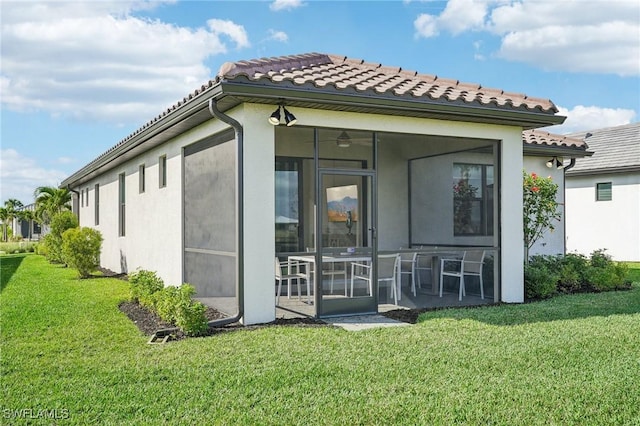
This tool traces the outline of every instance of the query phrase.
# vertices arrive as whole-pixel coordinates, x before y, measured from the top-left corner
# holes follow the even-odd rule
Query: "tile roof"
[[[219,96],[213,91],[222,83],[247,81],[257,86],[266,85],[284,89],[293,87],[323,93],[342,93],[347,96],[361,94],[388,99],[402,99],[434,104],[473,107],[500,112],[529,113],[537,118],[532,122],[537,127],[543,122],[559,122],[564,117],[554,116],[559,111],[551,100],[529,97],[523,94],[506,92],[499,89],[486,88],[476,83],[464,83],[454,80],[364,61],[343,56],[318,53],[303,54],[224,63],[214,79],[209,80],[191,93],[165,110],[62,182],[63,186],[96,171],[134,146],[144,142],[149,135],[175,118],[180,119],[179,114],[205,100],[208,93],[213,97]]]
[[[318,53],[304,54],[226,63],[222,65],[215,80],[231,80],[244,77],[252,81],[276,85],[288,84],[311,89],[332,89],[338,91],[354,91],[358,93],[369,93],[373,95],[391,95],[395,97],[455,103],[501,109],[534,111],[553,115],[559,111],[551,100],[529,97],[523,94],[506,92],[499,89],[487,88],[475,83],[465,83],[455,80],[384,65],[337,55]]]
[[[525,144],[543,147],[555,147],[576,149],[581,150],[585,150],[589,147],[583,138],[559,135],[540,130],[525,130],[522,134],[522,139]]]
[[[598,171],[605,172],[632,170],[640,170],[640,122],[625,125],[605,128],[570,134],[570,137],[584,138],[590,149],[595,153],[591,157],[578,159],[574,168],[568,171],[567,174],[593,173]]]

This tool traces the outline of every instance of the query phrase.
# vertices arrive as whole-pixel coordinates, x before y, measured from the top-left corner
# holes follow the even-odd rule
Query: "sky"
[[[315,52],[335,54],[472,83],[552,100],[567,119],[563,125],[543,129],[560,134],[640,122],[640,2],[634,0],[465,0],[330,1],[308,0],[232,1],[127,1],[44,2],[0,0],[0,99],[1,103],[0,166],[0,204],[13,197],[26,204],[33,202],[33,190],[39,186],[55,186],[216,75],[224,62]]]

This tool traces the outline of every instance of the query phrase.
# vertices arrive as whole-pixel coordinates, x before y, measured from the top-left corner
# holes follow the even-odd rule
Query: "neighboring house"
[[[568,136],[584,139],[594,153],[591,157],[578,159],[575,166],[566,173],[567,237],[567,252],[577,252],[587,256],[595,250],[604,249],[617,261],[640,261],[640,122],[631,124],[576,133]]]
[[[554,230],[547,230],[539,240],[534,244],[529,253],[531,255],[564,255],[567,250],[565,246],[565,235],[566,221],[565,198],[566,176],[579,160],[586,156],[592,155],[591,150],[583,139],[576,137],[572,137],[553,134],[540,130],[529,130],[523,132],[524,151],[524,170],[528,173],[535,173],[543,177],[551,177],[554,183],[558,184],[558,191],[556,199],[561,216],[561,221],[554,223]]]
[[[32,219],[27,220],[23,220],[16,216],[13,221],[12,227],[14,236],[19,236],[24,239],[39,240],[42,235],[42,227],[36,220]],[[35,203],[21,207],[17,211],[30,211],[35,214],[36,207]]]
[[[413,294],[402,288],[402,303],[446,300],[437,295],[437,260],[448,253],[485,252],[484,281],[469,276],[464,301],[480,300],[478,281],[487,301],[516,303],[524,301],[523,266],[522,168],[542,167],[545,156],[585,154],[578,142],[524,145],[536,158],[523,160],[523,131],[562,123],[564,119],[551,101],[340,56],[314,53],[223,64],[215,78],[66,179],[62,184],[80,194],[77,211],[81,225],[97,228],[103,235],[102,266],[121,273],[141,268],[155,270],[169,284],[192,283],[202,299],[248,324],[275,320],[274,258],[307,255],[325,274],[340,262],[350,276],[355,257],[378,266],[378,255],[398,252],[399,246],[430,254],[432,286]],[[312,315],[320,317],[375,312],[390,300],[385,281],[379,292],[374,271],[371,290],[355,282],[348,291],[345,279],[334,293],[324,286],[327,280],[313,278],[313,298],[299,302]],[[458,304],[458,289],[444,292]],[[454,277],[447,285],[459,283]]]

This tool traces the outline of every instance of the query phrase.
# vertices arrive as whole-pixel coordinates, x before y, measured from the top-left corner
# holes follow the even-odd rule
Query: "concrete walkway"
[[[379,314],[373,314],[369,315],[353,316],[331,318],[326,318],[322,320],[337,327],[341,327],[348,331],[358,331],[375,328],[388,327],[411,326],[411,324],[392,319]]]

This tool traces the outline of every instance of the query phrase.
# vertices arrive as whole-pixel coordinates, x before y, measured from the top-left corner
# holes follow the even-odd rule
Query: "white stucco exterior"
[[[589,255],[595,250],[604,249],[616,261],[640,261],[640,172],[616,173],[576,176],[567,177],[566,183],[567,225],[566,229],[567,241],[567,252],[574,252]],[[612,199],[608,201],[596,201],[596,184],[610,182],[612,186]]]
[[[226,129],[228,125],[213,118],[201,125],[108,171],[74,189],[79,191],[88,189],[88,201],[79,207],[80,224],[98,229],[104,237],[101,265],[116,272],[132,272],[139,268],[156,271],[168,285],[180,285],[183,279],[182,242],[183,213],[182,208],[182,148]],[[502,161],[500,171],[502,184],[500,258],[501,301],[515,303],[523,301],[522,193],[521,176],[523,165],[521,128],[515,127],[424,119],[295,108],[299,126],[332,127],[373,131],[478,138],[499,141]],[[274,160],[274,129],[265,118],[274,110],[272,105],[244,104],[227,113],[244,125],[244,242],[244,319],[245,325],[275,320],[275,295],[273,290],[274,226],[275,219]],[[123,172],[126,177],[126,236],[118,237],[118,177]],[[388,176],[378,175],[380,187],[399,185],[406,180],[406,170],[387,171]],[[408,226],[397,218],[381,215],[380,220],[402,232],[385,234],[402,236]],[[159,188],[158,157],[167,155],[167,186]],[[145,164],[146,188],[144,193],[139,193],[139,167]],[[95,184],[99,184],[99,224],[95,225]],[[388,240],[380,243],[391,246],[401,246],[405,241]],[[393,199],[380,200],[380,211],[385,211],[385,203],[394,203]],[[399,198],[407,195],[397,191]],[[384,156],[394,152],[380,152]]]
[[[565,195],[564,184],[565,186],[564,168],[558,169],[554,167],[548,168],[545,163],[551,158],[548,156],[524,156],[524,170],[528,173],[535,173],[542,177],[550,177],[558,186],[558,190],[556,199],[561,216],[561,220],[554,223],[554,230],[547,230],[538,241],[535,242],[529,252],[530,255],[563,255],[565,252]]]

